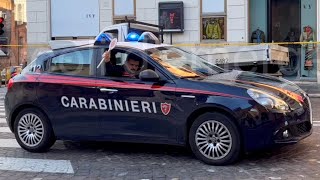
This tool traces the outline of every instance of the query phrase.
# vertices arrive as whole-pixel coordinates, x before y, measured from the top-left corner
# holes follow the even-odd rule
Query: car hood
[[[306,95],[306,94],[300,87],[293,83],[289,81],[282,78],[275,77],[268,75],[250,72],[233,70],[228,72],[213,75],[203,79],[197,79],[200,81],[211,83],[218,83],[226,85],[236,86],[248,89],[252,88],[265,91],[266,92],[274,95],[288,102],[288,98],[293,99],[297,101],[302,103]]]

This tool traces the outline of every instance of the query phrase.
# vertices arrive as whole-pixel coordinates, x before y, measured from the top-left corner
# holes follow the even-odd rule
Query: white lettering
[[[157,112],[156,106],[155,102],[152,102],[153,110],[156,115]]]
[[[106,100],[102,99],[98,99],[99,106],[100,110],[107,110]]]
[[[86,99],[82,97],[80,97],[79,100],[80,108],[84,108],[88,109],[86,102]]]
[[[129,111],[128,101],[127,100],[123,101],[125,102],[126,111]]]
[[[111,101],[112,100],[108,99],[109,109],[112,110],[113,110],[112,106]]]
[[[139,108],[138,103],[140,102],[136,101],[131,101],[131,104],[132,112],[139,112],[141,111],[137,108]]]
[[[109,99],[97,99],[97,103],[94,98],[90,98],[89,100],[83,97],[79,97],[78,99],[72,96],[70,100],[67,96],[62,96],[61,98],[61,102],[63,106],[67,108],[69,107],[73,108],[90,109],[108,110],[108,108],[111,112],[112,110],[117,111],[123,111],[139,113],[141,112],[146,113],[157,113],[156,102],[138,101],[123,100]]]
[[[145,114],[146,110],[147,109],[149,113],[151,113],[150,104],[147,102],[142,101],[142,103],[141,101],[142,110]]]
[[[119,100],[119,102],[116,100],[114,100],[115,111],[116,110],[117,112],[119,108],[120,111],[124,111],[123,110],[122,100]]]
[[[98,109],[93,98],[90,98],[90,102],[89,107],[90,109],[94,109],[91,107],[95,107],[93,108]]]
[[[61,98],[61,102],[64,107],[69,107],[70,103],[69,105],[69,99],[65,96],[64,96]],[[66,103],[66,101],[67,101],[67,102]]]
[[[80,108],[79,107],[77,103],[75,98],[73,96],[71,99],[71,103],[70,107],[74,107],[75,106],[76,108]]]

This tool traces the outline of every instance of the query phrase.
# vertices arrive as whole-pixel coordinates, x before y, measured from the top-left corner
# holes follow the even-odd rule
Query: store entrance
[[[301,33],[301,0],[268,0],[268,13],[267,18],[268,16],[268,35],[269,33],[268,40],[270,42],[299,42],[299,38]],[[300,69],[300,45],[281,45],[289,47],[289,51],[290,61],[288,66],[282,67],[280,71],[284,76],[296,78]]]

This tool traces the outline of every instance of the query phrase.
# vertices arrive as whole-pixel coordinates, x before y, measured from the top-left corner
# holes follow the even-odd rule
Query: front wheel
[[[20,112],[16,118],[14,124],[14,130],[15,136],[20,146],[24,149],[31,152],[45,152],[55,143],[55,139],[52,128],[46,116],[42,112],[37,109],[33,108],[28,108],[30,109],[25,109]]]
[[[230,164],[234,162],[238,159],[241,149],[240,138],[239,133],[236,127],[233,123],[231,119],[222,114],[218,113],[207,113],[198,117],[193,123],[190,129],[189,136],[189,142],[192,150],[196,157],[204,162],[208,164],[215,165],[225,165]]]

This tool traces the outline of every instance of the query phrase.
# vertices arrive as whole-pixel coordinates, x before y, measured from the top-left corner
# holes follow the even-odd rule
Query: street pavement
[[[308,83],[302,84],[296,83],[299,87],[303,89],[304,91],[310,95],[310,97],[315,97],[320,98],[320,84],[318,84],[314,82],[315,83]]]
[[[187,148],[162,145],[147,145],[139,144],[98,142],[83,142],[57,141],[48,153],[30,153],[20,148],[13,135],[9,130],[4,117],[4,100],[5,88],[0,88],[0,180],[26,180],[85,179],[157,179],[161,180],[200,179],[268,179],[274,180],[283,179],[320,179],[320,114],[316,112],[320,107],[320,98],[312,98],[312,105],[314,110],[314,130],[311,136],[297,144],[275,149],[271,149],[248,154],[243,156],[240,161],[233,165],[227,166],[213,166],[207,165],[197,160]]]

